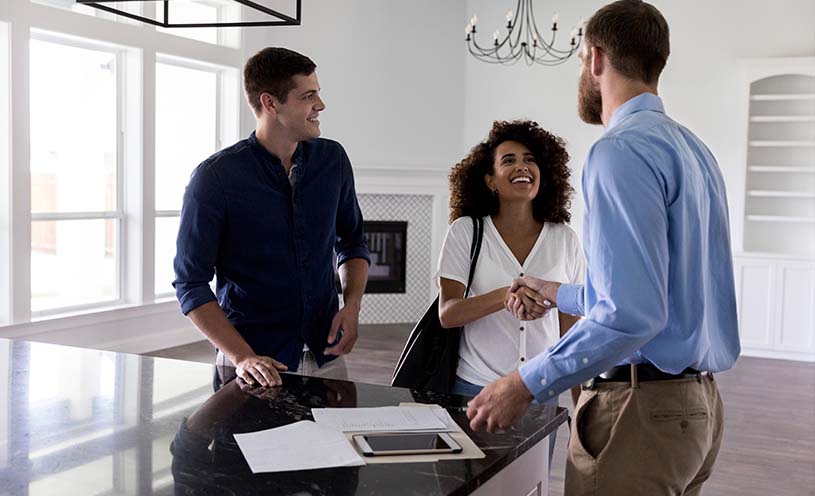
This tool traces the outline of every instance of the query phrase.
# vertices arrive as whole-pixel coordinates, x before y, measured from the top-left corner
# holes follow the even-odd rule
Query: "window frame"
[[[229,116],[229,100],[233,100],[238,96],[229,91],[231,80],[237,80],[237,75],[234,69],[189,59],[169,55],[162,53],[156,53],[155,65],[161,64],[212,73],[216,76],[216,84],[215,115],[216,120],[215,129],[215,150],[223,149],[224,145],[237,139],[237,126],[230,126],[227,121],[237,119],[237,114]],[[154,214],[154,219],[163,218],[180,218],[181,209],[155,209]],[[174,298],[175,293],[171,291],[161,292],[155,292],[156,281],[154,275],[153,287],[155,300],[169,300]],[[157,232],[154,227],[153,233]],[[153,242],[155,246],[155,235]]]
[[[68,47],[107,52],[115,55],[116,67],[115,82],[117,91],[116,98],[116,157],[115,210],[40,213],[30,212],[31,223],[37,222],[83,220],[116,220],[114,231],[114,298],[85,303],[61,306],[36,311],[31,309],[32,319],[68,313],[73,313],[102,306],[117,306],[124,303],[122,286],[125,275],[123,271],[123,261],[127,255],[126,233],[123,228],[126,218],[124,210],[124,178],[125,170],[122,137],[124,133],[123,120],[125,96],[127,92],[123,74],[126,52],[124,48],[105,43],[67,36],[32,28],[30,32],[30,40],[50,43]],[[31,177],[29,159],[29,179]],[[31,81],[29,76],[29,91]]]

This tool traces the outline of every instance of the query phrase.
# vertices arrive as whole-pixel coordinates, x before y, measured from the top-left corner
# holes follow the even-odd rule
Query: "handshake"
[[[513,281],[506,294],[504,301],[505,308],[517,318],[526,321],[533,320],[543,317],[553,308],[557,307],[557,293],[561,283],[547,281],[529,276],[524,276]]]

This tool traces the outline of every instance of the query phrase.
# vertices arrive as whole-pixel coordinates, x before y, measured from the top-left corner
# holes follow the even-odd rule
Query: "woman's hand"
[[[526,286],[520,286],[515,293],[517,299],[520,303],[519,310],[521,311],[516,314],[520,320],[533,320],[538,319],[546,315],[552,307],[552,303],[537,292]]]
[[[520,279],[513,282],[506,295],[504,305],[507,310],[520,320],[528,321],[540,318],[547,314],[553,306],[549,300],[533,289],[527,286],[523,285],[524,280]]]

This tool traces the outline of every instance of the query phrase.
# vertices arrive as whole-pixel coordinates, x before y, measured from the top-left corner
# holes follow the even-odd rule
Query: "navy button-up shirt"
[[[370,259],[363,233],[363,220],[357,201],[351,164],[342,146],[336,142],[320,138],[299,143],[294,156],[294,187],[290,184],[280,160],[263,148],[253,133],[249,137],[213,155],[196,168],[185,191],[174,263],[176,278],[173,284],[184,315],[205,303],[216,300],[208,284],[216,273],[217,302],[255,353],[272,357],[284,363],[293,371],[297,369],[304,343],[312,350],[319,365],[329,359],[323,355],[331,322],[338,309],[338,298],[334,284],[333,254],[336,250],[338,266],[352,258]]]

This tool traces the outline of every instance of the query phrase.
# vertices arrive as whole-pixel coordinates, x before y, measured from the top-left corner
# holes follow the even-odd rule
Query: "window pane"
[[[156,210],[180,210],[184,190],[192,171],[197,165],[216,151],[216,138],[217,74],[212,72],[159,63],[156,68]]]
[[[179,225],[179,217],[158,217],[155,221],[156,238],[155,261],[155,294],[168,294],[174,291],[171,284],[174,279],[173,261],[176,251],[176,241]]]
[[[117,229],[118,221],[111,219],[88,220],[32,221],[31,272],[31,307],[34,312],[63,307],[116,300],[117,265],[116,256],[118,242]]]
[[[116,53],[80,48],[37,40],[31,40],[31,206],[33,212],[111,211],[116,209],[117,113],[117,88]]]

